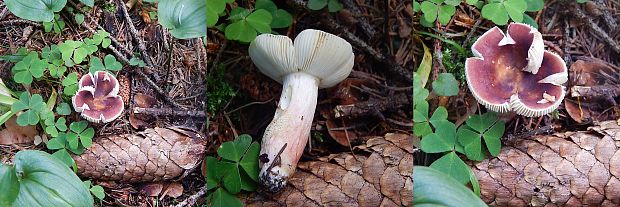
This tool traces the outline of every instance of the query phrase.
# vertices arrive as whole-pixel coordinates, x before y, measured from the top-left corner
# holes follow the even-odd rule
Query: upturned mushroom
[[[123,99],[118,95],[119,87],[119,83],[113,75],[104,71],[97,71],[92,74],[90,73],[82,76],[79,82],[79,88],[75,95],[72,98],[72,103],[74,108],[82,117],[91,122],[98,123],[106,123],[118,118],[122,113],[124,108]]]
[[[549,113],[557,108],[561,103],[565,95],[565,88],[562,84],[566,82],[568,78],[567,68],[562,58],[554,53],[544,50],[544,45],[541,33],[537,29],[525,24],[511,22],[505,34],[496,26],[483,34],[472,46],[472,51],[475,56],[467,59],[465,66],[465,73],[468,86],[474,97],[489,110],[497,112],[508,112],[513,111],[518,114],[530,117],[538,117]]]
[[[346,78],[350,74],[354,61],[354,56],[351,45],[345,40],[332,34],[317,30],[308,29],[301,32],[293,42],[286,36],[267,34],[260,35],[252,42],[249,48],[249,54],[252,60],[261,72],[279,83],[283,84],[283,90],[273,119],[267,127],[263,136],[260,155],[260,166],[259,183],[266,191],[276,192],[284,188],[288,179],[294,172],[308,140],[317,102],[318,89],[330,87],[335,85]]]

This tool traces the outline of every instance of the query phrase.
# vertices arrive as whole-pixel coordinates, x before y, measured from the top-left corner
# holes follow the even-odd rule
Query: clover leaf
[[[435,132],[427,135],[422,138],[421,143],[421,148],[424,152],[429,153],[436,153],[450,151],[454,149],[457,143],[456,132],[456,126],[449,121],[445,120],[443,121],[435,121],[434,124],[435,128]]]
[[[428,102],[421,102],[416,105],[416,109],[414,111],[414,133],[418,136],[425,136],[433,132],[430,124],[436,127],[442,122],[447,121],[447,111],[445,107],[441,106],[435,110],[430,118],[428,117],[429,107]]]
[[[80,122],[75,122],[71,123],[69,127],[71,131],[68,135],[68,140],[71,148],[77,148],[77,141],[79,138],[79,140],[83,147],[88,148],[92,145],[92,139],[94,136],[94,130],[92,127],[88,127],[88,123],[85,121],[78,121]],[[72,141],[74,142],[76,143],[72,143]]]
[[[92,54],[98,50],[97,46],[92,44],[85,44],[85,42],[91,42],[86,40],[84,42],[78,41],[68,40],[64,42],[59,44],[59,49],[62,55],[62,59],[64,60],[66,66],[71,67],[75,65],[75,64],[79,64],[85,60],[87,56]]]
[[[472,115],[466,122],[466,124],[460,127],[457,132],[457,137],[458,141],[464,148],[465,155],[470,159],[479,161],[484,159],[485,153],[482,144],[483,139],[487,149],[492,156],[496,156],[499,154],[501,147],[501,137],[503,136],[505,128],[505,123],[497,119],[496,115],[490,112],[482,115]]]
[[[460,1],[448,0],[445,1],[441,0],[434,0],[432,1],[425,1],[420,4],[420,9],[424,14],[421,19],[425,26],[432,26],[432,22],[439,21],[442,25],[446,25],[450,20],[456,11],[455,5],[456,6],[460,5]]]
[[[24,92],[20,95],[19,101],[15,102],[11,107],[11,112],[16,113],[26,110],[16,118],[16,123],[21,126],[34,125],[38,123],[40,119],[39,114],[46,106],[42,99],[41,95],[37,94],[32,95],[32,98],[28,93]]]
[[[506,0],[500,2],[498,1],[494,1],[483,6],[481,13],[483,17],[492,21],[498,25],[507,25],[509,18],[516,22],[523,22],[523,15],[526,11],[528,9],[528,5],[526,1],[520,0]]]
[[[442,73],[438,75],[437,80],[433,81],[432,85],[434,93],[440,96],[453,96],[457,95],[459,91],[458,84],[457,80],[456,79],[452,73]]]
[[[288,12],[287,11],[282,9],[278,9],[274,2],[270,0],[257,0],[255,6],[256,9],[262,9],[266,10],[270,12],[273,18],[272,22],[271,23],[271,28],[284,28],[288,27],[292,24],[293,20],[292,15]]]
[[[39,59],[38,53],[33,51],[33,52],[28,53],[28,55],[20,61],[13,66],[12,71],[14,75],[13,77],[15,82],[20,83],[27,85],[31,84],[34,78],[41,78],[43,75],[45,70],[48,65],[46,61]]]
[[[446,154],[431,164],[430,167],[440,171],[449,175],[454,178],[462,184],[467,184],[470,179],[470,170],[468,166],[461,160],[455,152],[451,152]]]
[[[72,111],[69,104],[62,102],[64,103],[60,103],[57,107],[56,105],[56,113],[59,115],[70,115]]]
[[[104,63],[102,62],[100,58],[96,57],[91,58],[89,72],[93,73],[97,71],[118,71],[122,68],[122,64],[116,60],[116,58],[112,55],[107,54],[104,59]]]
[[[225,35],[227,39],[232,40],[237,40],[244,43],[250,42],[255,39],[258,33],[270,33],[271,29],[272,15],[267,10],[263,9],[258,9],[251,13],[247,10],[241,8],[237,8],[232,11],[230,15],[229,20],[236,20],[236,21],[228,25],[225,30]]]
[[[218,154],[222,159],[218,161],[215,157],[207,157],[207,188],[212,189],[217,187],[219,182],[220,184],[228,192],[235,194],[241,191],[241,190],[252,191],[256,190],[259,170],[258,161],[258,156],[260,152],[260,145],[256,142],[252,142],[252,138],[248,135],[241,135],[235,139],[235,140],[223,143],[217,151]]]
[[[78,84],[77,73],[75,72],[71,72],[73,73],[68,74],[62,81],[61,83],[63,87],[63,94],[68,96],[72,96],[73,95],[77,92],[78,88]]]
[[[329,13],[330,12],[336,12],[342,9],[343,7],[341,3],[337,0],[309,0],[307,6],[309,9],[314,10],[320,10],[326,7],[327,5]]]

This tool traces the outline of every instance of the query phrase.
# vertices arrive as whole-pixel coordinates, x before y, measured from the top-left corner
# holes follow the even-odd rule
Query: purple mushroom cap
[[[81,113],[81,116],[89,121],[96,123],[107,123],[119,117],[122,113],[124,109],[124,105],[122,99],[118,94],[119,88],[119,81],[111,74],[104,71],[98,71],[93,74],[87,74],[81,77],[78,90],[72,99],[73,106],[76,111]]]

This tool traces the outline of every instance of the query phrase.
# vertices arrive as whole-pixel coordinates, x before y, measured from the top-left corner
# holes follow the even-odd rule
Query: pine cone
[[[197,166],[202,161],[205,150],[203,137],[197,133],[184,129],[172,127],[168,128],[162,128],[148,129],[142,132],[136,134],[114,135],[107,137],[98,137],[90,148],[80,155],[73,157],[78,167],[78,174],[83,177],[88,177],[100,180],[107,180],[131,183],[140,182],[150,182],[174,179],[181,177],[188,171],[190,171]]]
[[[117,79],[119,83],[119,95],[122,99],[125,105],[129,105],[130,99],[131,82],[130,81],[128,76],[126,75],[119,75]]]
[[[370,156],[364,156],[356,153],[355,157],[349,153],[334,154],[327,157],[320,158],[316,161],[298,163],[298,169],[290,180],[288,185],[282,192],[270,197],[256,193],[242,195],[241,199],[248,206],[413,206],[412,194],[413,186],[412,178],[413,148],[412,136],[400,134],[387,134],[386,136],[369,139],[366,146],[355,147],[361,151],[370,152]]]
[[[473,170],[480,183],[482,199],[491,206],[545,206],[551,204],[562,206],[616,206],[620,205],[620,127],[616,121],[609,121],[601,123],[585,132],[569,132],[543,136],[536,136],[517,141],[511,146],[504,147],[498,157],[480,162],[473,166]]]

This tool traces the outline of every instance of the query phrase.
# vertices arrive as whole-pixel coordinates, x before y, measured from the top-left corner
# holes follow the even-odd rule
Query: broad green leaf
[[[14,202],[17,197],[19,192],[20,186],[17,175],[16,174],[15,167],[10,165],[0,163],[0,193],[0,206],[10,206]]]
[[[167,1],[162,1],[158,3],[158,15],[160,24],[169,30],[174,37],[182,39],[188,39],[206,36],[207,30],[207,20],[208,22],[207,13],[208,8],[207,5],[207,1],[203,0],[178,0],[174,1],[171,0]],[[212,19],[210,23],[214,24]],[[216,5],[221,6],[221,3]],[[211,14],[213,17],[213,10]]]
[[[211,197],[211,207],[243,207],[243,203],[236,197],[228,192],[222,188],[218,188],[213,194]]]
[[[21,18],[33,21],[42,22],[51,22],[54,17],[54,12],[59,12],[64,7],[68,0],[30,0],[26,1],[22,0],[3,0],[9,10],[15,15]]]
[[[413,173],[413,202],[418,206],[448,206],[471,207],[480,207],[487,206],[483,201],[464,185],[463,185],[457,180],[442,172],[429,167],[419,166],[414,166]]]
[[[69,169],[65,164],[45,152],[29,150],[24,150],[17,153],[14,158],[14,162],[16,170],[19,174],[23,175],[20,180],[20,193],[12,206],[41,206],[42,202],[46,206],[93,206],[94,201],[93,198],[88,190],[74,172]]]
[[[433,90],[434,93],[440,96],[454,96],[458,94],[459,90],[458,83],[453,74],[451,73],[440,73],[437,78],[432,84]]]
[[[430,167],[435,169],[448,175],[449,175],[463,185],[469,181],[469,173],[470,169],[458,156],[455,152],[450,152],[440,158],[431,164]]]
[[[271,32],[271,28],[272,16],[269,12],[263,9],[260,9],[255,11],[246,17],[246,19],[247,23],[257,31],[260,33],[269,33]]]
[[[97,185],[90,188],[90,192],[96,197],[100,200],[103,200],[105,197],[105,192],[102,186]]]
[[[434,112],[429,121],[431,123],[435,126],[437,122],[447,121],[448,113],[446,108],[442,106],[439,106]]]
[[[508,13],[502,4],[503,3],[490,3],[488,4],[487,4],[482,8],[481,13],[483,17],[490,20],[494,23],[498,25],[506,25],[509,19]]]
[[[239,164],[251,179],[257,182],[258,181],[259,169],[259,165],[258,158],[260,151],[260,146],[257,142],[253,142],[250,146],[245,154]]]

